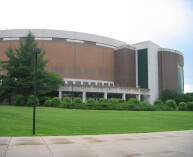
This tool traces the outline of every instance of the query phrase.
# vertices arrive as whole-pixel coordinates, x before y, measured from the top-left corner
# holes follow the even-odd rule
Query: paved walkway
[[[193,157],[193,129],[188,131],[180,131],[162,132],[148,133],[126,134],[102,135],[74,136],[55,136],[33,137],[0,137],[0,157]]]

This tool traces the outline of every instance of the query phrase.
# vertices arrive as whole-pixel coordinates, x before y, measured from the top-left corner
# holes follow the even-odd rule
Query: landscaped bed
[[[101,134],[116,134],[125,133],[148,132],[166,131],[179,130],[188,130],[193,129],[193,112],[189,111],[119,111],[91,110],[87,110],[67,109],[59,108],[37,107],[36,120],[36,135],[42,136],[49,135],[78,135]],[[0,136],[32,136],[32,119],[33,107],[24,107],[12,106],[0,105]]]

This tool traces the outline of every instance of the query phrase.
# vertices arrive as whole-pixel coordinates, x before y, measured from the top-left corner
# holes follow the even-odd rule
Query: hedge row
[[[99,101],[97,102],[93,99],[88,99],[87,103],[83,103],[81,98],[75,98],[72,102],[71,99],[68,97],[66,97],[63,101],[58,98],[52,98],[48,100],[45,101],[44,105],[47,106],[52,107],[56,107],[72,109],[84,109],[103,110],[122,110],[141,111],[171,111],[180,110],[184,111],[188,110],[193,111],[193,102],[186,103],[182,102],[177,105],[174,100],[167,100],[165,103],[159,99],[155,101],[154,105],[152,105],[147,102],[138,102],[140,101],[136,98],[132,98],[127,101],[125,101],[121,99],[112,98],[108,100],[103,98],[99,99]]]
[[[102,98],[97,102],[93,99],[88,99],[87,103],[83,103],[81,98],[75,98],[72,102],[71,98],[67,97],[62,101],[62,100],[57,97],[51,98],[47,97],[43,105],[49,107],[56,107],[74,109],[83,109],[104,110],[121,110],[142,111],[173,111],[177,110],[186,111],[193,111],[193,102],[187,102],[189,103],[181,102],[178,104],[173,100],[170,99],[164,102],[162,100],[158,99],[154,102],[154,105],[152,105],[147,102],[141,102],[136,98],[132,98],[127,101],[120,99],[112,98],[107,100],[107,99]],[[33,106],[34,100],[34,96],[32,95],[26,96],[20,95],[16,95],[14,99],[14,104],[18,106]],[[39,101],[37,98],[37,105],[39,105]]]
[[[33,106],[34,104],[34,95],[25,96],[21,95],[16,95],[14,98],[14,104],[17,106]],[[40,100],[36,99],[36,104],[39,105],[39,101]]]

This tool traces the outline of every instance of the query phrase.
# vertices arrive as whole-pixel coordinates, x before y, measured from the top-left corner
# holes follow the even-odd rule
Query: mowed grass
[[[129,133],[152,132],[162,131],[183,130],[188,130],[193,129],[193,112],[184,111],[110,111],[88,110],[77,110],[57,108],[50,108],[38,107],[36,114],[36,135],[80,135],[103,134],[112,134]],[[0,136],[32,136],[32,119],[33,107],[24,107],[10,106],[0,105]]]

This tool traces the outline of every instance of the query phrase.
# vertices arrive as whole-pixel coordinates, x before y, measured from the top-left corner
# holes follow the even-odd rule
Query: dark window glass
[[[73,84],[73,81],[69,81],[66,83],[70,84]]]
[[[81,81],[76,81],[77,86],[78,85],[81,85]]]
[[[97,85],[102,86],[102,83],[98,82]]]
[[[104,83],[104,86],[108,86],[108,83]]]
[[[89,85],[89,83],[87,82],[83,82],[83,85]]]
[[[95,82],[91,82],[91,85],[96,85],[96,83]]]

